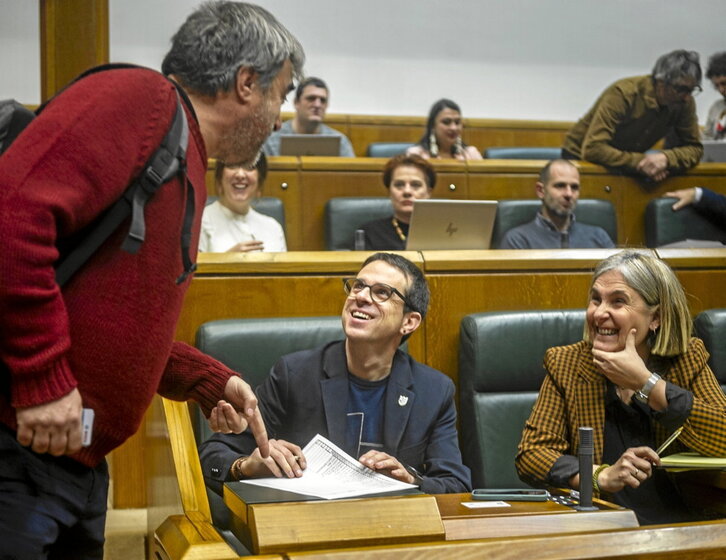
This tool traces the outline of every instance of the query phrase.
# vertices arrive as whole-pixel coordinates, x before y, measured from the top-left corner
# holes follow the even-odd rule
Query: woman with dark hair
[[[482,159],[482,155],[475,147],[464,144],[461,136],[463,127],[460,107],[450,99],[439,99],[432,107],[430,111],[425,132],[418,144],[408,149],[406,153],[427,158],[451,158],[459,160],[476,159]]]
[[[253,168],[247,168],[241,165],[228,165],[218,160],[215,169],[215,184],[218,200],[206,206],[203,213],[199,247],[200,252],[249,252],[253,251],[276,252],[283,252],[287,250],[284,232],[281,225],[274,218],[259,213],[252,207],[255,200],[261,196],[264,183],[267,173],[267,162],[264,153],[260,153],[259,158]]]
[[[633,510],[642,524],[669,523],[699,519],[699,513],[688,510],[669,474],[659,467],[661,460],[656,451],[671,434],[678,433],[677,440],[668,447],[667,454],[691,451],[707,456],[726,457],[726,398],[707,362],[709,357],[702,340],[691,337],[692,321],[684,291],[672,269],[663,260],[631,249],[610,256],[598,265],[592,277],[582,341],[577,343],[548,349],[544,359],[545,375],[538,398],[525,425],[515,462],[520,478],[530,484],[579,489],[580,477],[577,453],[579,446],[578,427],[593,427],[594,465],[591,483],[595,492],[607,495],[606,499]]]
[[[401,154],[390,159],[386,164],[383,171],[383,183],[388,190],[393,208],[393,216],[369,222],[360,228],[365,232],[365,250],[404,250],[408,233],[409,225],[413,210],[414,199],[429,199],[436,180],[436,175],[432,166],[424,159],[416,155]]]

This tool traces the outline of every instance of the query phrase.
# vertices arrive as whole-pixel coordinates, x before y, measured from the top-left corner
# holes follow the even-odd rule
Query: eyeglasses
[[[383,303],[391,298],[395,293],[412,311],[417,311],[416,307],[412,304],[408,298],[395,288],[389,285],[381,283],[376,283],[371,285],[367,284],[362,280],[357,278],[345,278],[343,282],[345,292],[349,295],[357,295],[367,288],[370,289],[371,298],[378,303]]]
[[[669,85],[677,94],[682,95],[688,95],[695,96],[702,91],[701,85],[697,85],[693,87],[684,85],[670,84]]]

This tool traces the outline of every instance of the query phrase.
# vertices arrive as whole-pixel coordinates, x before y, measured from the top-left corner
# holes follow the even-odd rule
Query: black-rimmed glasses
[[[344,278],[343,283],[345,292],[349,295],[357,295],[367,288],[370,289],[371,298],[378,303],[383,303],[391,298],[395,293],[412,311],[417,311],[416,307],[413,305],[407,297],[395,288],[389,285],[381,283],[376,283],[369,285],[362,280],[357,278]]]
[[[669,84],[672,89],[679,95],[688,95],[695,96],[702,91],[702,88],[699,84],[693,87],[685,85]]]

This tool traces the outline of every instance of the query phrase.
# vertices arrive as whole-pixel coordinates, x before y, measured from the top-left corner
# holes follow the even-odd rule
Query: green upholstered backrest
[[[490,147],[483,152],[483,157],[490,159],[517,159],[540,160],[551,160],[561,158],[561,148],[557,147]]]
[[[393,209],[389,198],[383,197],[338,197],[329,199],[326,204],[324,212],[325,220],[325,231],[326,249],[331,250],[352,250],[354,243],[355,231],[368,222],[393,215]]]
[[[270,370],[282,355],[300,350],[313,348],[331,341],[344,339],[340,316],[308,317],[216,320],[202,324],[196,332],[196,347],[238,372],[254,388],[264,381]],[[228,541],[233,541],[229,535],[230,523],[230,512],[219,495],[207,488],[207,493],[214,524]],[[199,407],[195,406],[192,412],[193,427],[198,444],[210,437],[212,432]]]
[[[499,201],[492,237],[491,247],[499,247],[502,239],[508,230],[533,220],[543,204],[540,199],[508,199]],[[617,220],[614,206],[610,201],[599,199],[580,199],[577,204],[575,212],[577,221],[582,223],[601,227],[606,231],[615,244],[617,244]]]
[[[706,218],[693,208],[689,206],[677,211],[672,211],[672,206],[676,202],[676,198],[655,198],[647,204],[645,212],[645,239],[647,247],[653,248],[687,239],[719,241],[726,244],[726,228],[718,225]]]
[[[698,314],[694,320],[694,335],[702,339],[710,355],[708,363],[711,369],[726,393],[726,308],[710,309]]]
[[[260,213],[271,217],[278,221],[282,227],[284,232],[286,226],[284,205],[281,199],[276,197],[259,197],[252,202],[252,208],[253,208]],[[207,199],[206,206],[212,203],[219,198],[216,196],[208,196]]]
[[[408,142],[374,142],[367,145],[366,156],[369,157],[390,158],[400,154],[404,154],[408,148],[415,144]]]
[[[468,315],[461,321],[459,360],[459,391],[462,452],[465,464],[471,468],[473,487],[527,487],[517,476],[514,461],[524,424],[530,413],[545,373],[542,364],[545,351],[550,347],[570,344],[581,340],[584,321],[584,310],[544,310],[540,311],[492,312]]]

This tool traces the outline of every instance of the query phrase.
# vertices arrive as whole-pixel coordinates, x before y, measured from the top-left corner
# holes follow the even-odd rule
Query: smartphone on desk
[[[495,501],[546,501],[549,497],[549,491],[542,489],[475,489],[472,493],[472,499],[476,500]]]

